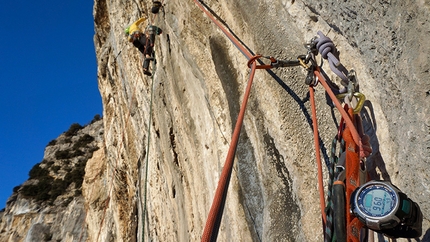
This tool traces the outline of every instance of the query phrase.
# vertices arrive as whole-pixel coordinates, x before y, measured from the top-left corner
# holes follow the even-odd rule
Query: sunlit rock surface
[[[72,200],[83,207],[82,237],[73,241],[198,241],[201,237],[229,146],[249,75],[246,58],[192,1],[171,0],[165,2],[164,10],[157,15],[149,15],[152,23],[162,28],[163,34],[156,38],[155,50],[157,63],[152,69],[153,79],[142,74],[142,56],[124,37],[124,28],[150,11],[150,2],[96,0],[94,5],[95,33],[94,39],[98,64],[98,81],[103,103],[103,140],[100,147],[87,162],[81,197]],[[430,49],[427,38],[430,30],[428,1],[352,1],[237,1],[213,0],[204,2],[252,52],[284,59],[294,59],[307,52],[303,45],[321,31],[333,40],[340,52],[340,60],[347,69],[355,69],[360,82],[360,90],[368,100],[362,112],[365,129],[370,136],[374,152],[368,161],[371,177],[389,179],[420,205],[424,216],[422,241],[429,241],[430,195],[430,179],[428,173],[430,157],[430,99],[429,64]],[[304,82],[307,71],[300,67],[274,69],[270,72],[257,70],[246,113],[219,233],[217,241],[323,241],[317,179],[317,172],[308,89]],[[327,161],[339,116],[320,85],[315,88],[323,162]],[[5,228],[12,217],[2,216],[2,237],[6,232],[10,238],[31,233],[37,224],[42,232],[47,227],[32,222],[26,201],[21,201],[18,208],[6,208],[6,213],[13,210],[21,213],[19,222],[28,226],[17,232]],[[326,63],[322,66],[333,81],[339,82]],[[323,163],[325,181],[327,171]]]

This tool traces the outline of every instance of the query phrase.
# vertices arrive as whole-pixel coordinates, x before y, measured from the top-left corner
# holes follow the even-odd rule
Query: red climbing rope
[[[202,242],[216,241],[226,197],[234,160],[235,153],[248,97],[256,69],[270,69],[276,67],[302,66],[308,68],[304,61],[307,56],[299,56],[297,61],[279,61],[272,57],[263,57],[271,60],[269,64],[263,64],[257,65],[256,62],[263,55],[257,55],[253,56],[219,21],[207,10],[202,2],[195,0],[194,1],[198,6],[220,29],[245,56],[249,60],[247,66],[251,68],[251,72],[243,102],[235,128],[228,154],[226,160],[218,185],[205,228],[202,237]],[[354,156],[355,159],[349,163],[350,175],[352,176],[359,173],[359,163],[361,159],[367,156],[363,147],[361,137],[354,124],[352,118],[344,109],[321,73],[319,67],[315,66],[312,73],[318,78],[317,80],[321,83],[339,111],[347,127],[346,131],[350,136],[350,146],[354,146],[357,148],[348,156]],[[325,228],[326,221],[324,188],[322,166],[322,162],[320,152],[318,128],[316,114],[314,91],[314,85],[310,83],[309,88],[313,121],[314,141],[316,152],[318,175],[318,183],[320,195],[320,203],[323,227]],[[352,231],[356,232],[358,228],[359,235],[360,223],[356,219],[348,217],[348,233]],[[347,196],[352,187],[346,184]]]
[[[364,146],[362,139],[363,133],[360,121],[354,119],[353,108],[345,106],[344,109],[327,83],[325,79],[321,74],[319,67],[316,67],[314,74],[323,86],[340,113],[342,117],[342,122],[344,122],[345,128],[342,132],[342,137],[345,142],[345,153],[346,151],[345,166],[346,177],[345,182],[345,194],[346,200],[345,204],[346,216],[346,236],[348,242],[358,242],[360,237],[360,231],[363,225],[357,218],[350,213],[350,198],[353,191],[367,178],[362,176],[366,170],[361,170],[362,164],[361,166],[362,159],[366,157],[370,154],[371,150],[367,143]],[[322,179],[320,176],[322,176],[322,171],[318,169],[318,174],[320,197],[324,198],[324,193]],[[318,165],[320,164],[319,151],[317,132],[314,137],[317,154]],[[321,212],[323,216],[323,225],[325,228],[325,205],[321,200]],[[311,105],[315,105],[312,102],[312,91],[311,94]],[[312,116],[316,115],[313,110]],[[311,91],[314,88],[310,88]]]
[[[236,124],[226,159],[214,198],[208,217],[201,240],[202,242],[215,241],[217,237],[227,193],[229,183],[233,167],[235,154],[240,134],[241,127],[243,122],[245,111],[256,69],[260,69],[253,60],[249,65],[251,70],[246,90],[243,99],[242,104]],[[218,21],[203,5],[199,0],[193,0],[197,5],[220,29],[241,52],[249,60],[253,58],[253,55],[241,44],[239,40]]]
[[[339,100],[338,100],[323,76],[320,71],[319,67],[316,67],[314,73],[318,80],[323,86],[333,102],[340,113],[346,124],[346,125],[350,127],[351,134],[354,141],[359,147],[360,154],[360,158],[365,157],[367,157],[366,156],[363,149],[363,145],[361,141],[361,138],[350,117],[347,113],[343,108]]]
[[[257,60],[262,57],[264,56],[260,55],[256,55],[252,57],[251,57],[248,62],[247,64],[250,69],[251,67],[251,65]],[[268,65],[258,65],[257,64],[256,69],[270,69],[274,67],[270,64]],[[266,57],[270,59],[271,63],[277,62],[275,61],[277,60],[272,57]]]
[[[352,109],[348,109],[350,113],[347,113],[338,100],[323,76],[321,75],[320,68],[316,67],[314,74],[318,79],[318,80],[323,86],[338,110],[341,114],[342,118],[345,123],[345,129],[343,132],[343,137],[346,143],[346,163],[345,167],[347,180],[346,183],[346,212],[349,211],[349,198],[352,192],[360,183],[359,177],[360,159],[367,156],[363,148],[361,137],[354,123]],[[312,113],[314,125],[314,139],[315,143],[318,168],[318,178],[320,197],[321,212],[323,219],[323,228],[325,228],[326,222],[325,203],[325,199],[322,175],[321,162],[319,151],[319,147],[318,134],[317,127],[315,127],[316,119],[316,114],[314,110],[315,109],[313,101],[313,87],[310,86]],[[360,223],[356,218],[352,217],[349,212],[347,212],[346,225],[347,223],[347,235],[348,241],[358,242],[360,227],[361,229]]]
[[[208,217],[201,241],[215,241],[216,239],[223,210],[227,193],[229,182],[233,167],[235,154],[238,142],[246,108],[247,103],[250,93],[251,88],[255,73],[256,68],[256,64],[254,63],[251,68],[251,72],[249,78],[246,90],[244,95],[242,104],[235,127],[229,149],[223,169],[220,178],[218,185],[211,208]]]
[[[318,174],[318,182],[320,197],[320,206],[322,218],[323,226],[324,228],[326,223],[325,202],[325,198],[323,180],[322,162],[320,152],[319,138],[318,129],[315,100],[314,93],[314,89],[312,85],[310,85],[309,88],[310,96],[310,100],[312,112],[314,138],[314,142],[316,155]]]
[[[194,0],[194,1],[197,5],[219,28],[231,41],[242,53],[248,60],[252,58],[253,56],[240,42],[237,38],[233,36],[233,34],[224,27],[223,24],[218,21],[203,5],[203,3],[198,0]]]

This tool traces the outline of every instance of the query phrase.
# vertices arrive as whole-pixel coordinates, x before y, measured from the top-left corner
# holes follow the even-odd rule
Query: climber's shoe
[[[148,76],[152,76],[151,72],[149,72],[149,71],[145,69],[144,72],[144,74]]]
[[[151,11],[153,14],[157,14],[162,6],[162,3],[159,1],[153,1],[153,5],[151,9]]]

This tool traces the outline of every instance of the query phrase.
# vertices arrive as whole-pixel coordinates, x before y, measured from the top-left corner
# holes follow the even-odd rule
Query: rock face
[[[150,9],[149,3],[97,0],[94,7],[99,84],[104,106],[105,150],[106,162],[97,174],[106,183],[94,198],[89,197],[91,210],[98,214],[89,225],[91,241],[133,241],[137,240],[172,241],[196,241],[200,239],[229,145],[249,73],[246,59],[192,1],[173,0],[166,2],[164,11],[150,17],[152,23],[163,29],[163,34],[157,38],[155,47],[157,62],[154,79],[142,75],[142,56],[123,36],[123,29]],[[303,45],[321,30],[333,40],[341,53],[341,61],[348,69],[355,68],[360,82],[360,88],[368,100],[362,114],[368,134],[372,137],[374,152],[368,163],[373,177],[390,179],[420,204],[424,214],[424,235],[429,227],[429,177],[426,171],[429,167],[430,128],[429,103],[429,46],[425,44],[429,31],[429,2],[408,3],[401,1],[265,1],[219,1],[204,2],[252,52],[287,59],[294,59],[305,52]],[[316,175],[316,169],[307,86],[303,83],[307,72],[301,68],[276,69],[272,75],[260,70],[256,74],[244,122],[218,240],[257,241],[322,241],[322,235]],[[336,128],[335,120],[322,88],[316,87],[317,105],[323,156],[325,160]],[[335,80],[326,63],[327,73]],[[103,184],[98,178],[93,182]]]
[[[82,195],[82,184],[86,163],[102,145],[103,137],[103,122],[94,120],[92,124],[83,127],[78,124],[73,124],[69,130],[56,139],[51,141],[45,149],[43,161],[35,165],[29,173],[30,179],[14,189],[12,196],[8,199],[6,208],[0,215],[0,241],[85,241],[88,236],[85,221],[86,216],[85,201]]]
[[[150,1],[96,0],[94,4],[95,32],[94,39],[98,64],[98,80],[104,108],[103,119],[104,132],[102,145],[86,163],[81,199],[73,200],[85,206],[84,237],[74,241],[199,241],[201,237],[227,153],[249,75],[247,60],[242,54],[192,1],[170,0],[158,15],[150,15],[150,22],[164,30],[156,39],[155,50],[157,64],[152,67],[153,78],[143,75],[141,54],[124,37],[124,28],[150,11]],[[333,40],[341,54],[340,59],[348,70],[354,68],[360,81],[360,90],[368,99],[361,114],[366,132],[371,138],[373,152],[367,162],[371,178],[390,180],[421,206],[424,217],[422,241],[430,241],[430,178],[427,171],[430,166],[430,98],[429,65],[430,48],[427,43],[430,30],[428,1],[329,1],[299,0],[283,1],[211,0],[204,3],[252,52],[284,59],[294,59],[307,51],[303,46],[320,30]],[[271,72],[257,70],[242,128],[219,234],[217,241],[323,241],[317,179],[317,173],[308,87],[304,82],[307,71],[300,67],[275,69]],[[322,157],[326,162],[339,117],[320,85],[315,88]],[[323,67],[332,80],[339,83],[326,62]],[[327,179],[325,166],[323,179]]]

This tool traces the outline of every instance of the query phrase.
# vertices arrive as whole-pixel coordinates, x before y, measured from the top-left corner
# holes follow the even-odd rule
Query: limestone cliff
[[[15,188],[12,196],[8,199],[6,208],[0,215],[0,241],[85,241],[88,236],[85,223],[85,200],[82,195],[82,185],[84,177],[86,163],[102,145],[103,137],[103,124],[101,120],[94,119],[92,123],[83,127],[78,124],[71,125],[70,129],[49,143],[45,149],[43,160],[32,168],[29,173],[30,179]]]
[[[103,101],[104,111],[106,166],[101,168],[93,184],[107,183],[95,196],[86,195],[91,211],[97,214],[89,225],[91,241],[133,241],[141,239],[159,241],[199,241],[225,158],[249,73],[245,58],[192,1],[169,0],[165,2],[165,10],[156,16],[150,15],[153,23],[163,29],[163,34],[156,39],[156,53],[157,63],[152,88],[152,79],[142,74],[142,59],[137,50],[124,38],[123,29],[139,17],[149,13],[150,2],[103,1],[97,0],[94,7],[96,33],[95,42],[98,61],[99,86]],[[272,1],[219,1],[204,1],[249,49],[255,52],[291,60],[306,52],[302,45],[322,30],[334,41],[341,53],[341,60],[348,69],[353,68],[357,71],[361,90],[369,100],[363,114],[375,151],[372,157],[376,172],[373,176],[389,178],[422,206],[425,219],[424,234],[429,227],[429,177],[426,171],[429,166],[430,129],[429,102],[429,46],[425,44],[429,29],[429,2],[407,3],[403,1]],[[306,72],[300,68],[276,69],[273,76],[259,70],[254,82],[237,152],[237,158],[222,222],[219,241],[313,241],[322,241],[316,174],[316,168],[307,88],[304,82]],[[317,102],[323,151],[326,155],[336,126],[322,89],[317,88]],[[144,195],[146,162],[148,156],[147,196]],[[152,116],[150,116],[151,94],[154,94]],[[148,210],[143,219],[142,207],[146,204]]]
[[[192,1],[166,0],[164,10],[155,16],[150,13],[151,1],[94,0],[95,35],[94,39],[98,64],[98,81],[104,109],[103,118],[104,130],[102,148],[96,151],[86,164],[82,195],[85,211],[86,241],[199,241],[204,227],[227,152],[249,74],[247,60],[240,52]],[[305,0],[247,1],[207,0],[206,4],[252,52],[291,60],[307,52],[303,45],[320,30],[333,40],[339,50],[342,63],[349,69],[355,68],[360,82],[360,90],[367,98],[366,106],[361,114],[374,151],[368,162],[372,177],[389,179],[420,205],[424,216],[422,241],[430,241],[430,178],[427,171],[430,166],[430,99],[429,64],[430,48],[427,43],[430,29],[428,1],[327,1]],[[275,69],[272,73],[260,70],[256,74],[241,133],[218,241],[323,241],[319,203],[308,88],[305,84],[306,70],[296,67]],[[157,36],[155,45],[156,63],[153,70],[153,78],[143,75],[141,54],[125,38],[123,29],[140,17],[149,15],[151,22],[163,29],[163,35]],[[339,118],[321,87],[316,86],[317,107],[323,159],[326,160]],[[337,80],[325,64],[330,79]]]

